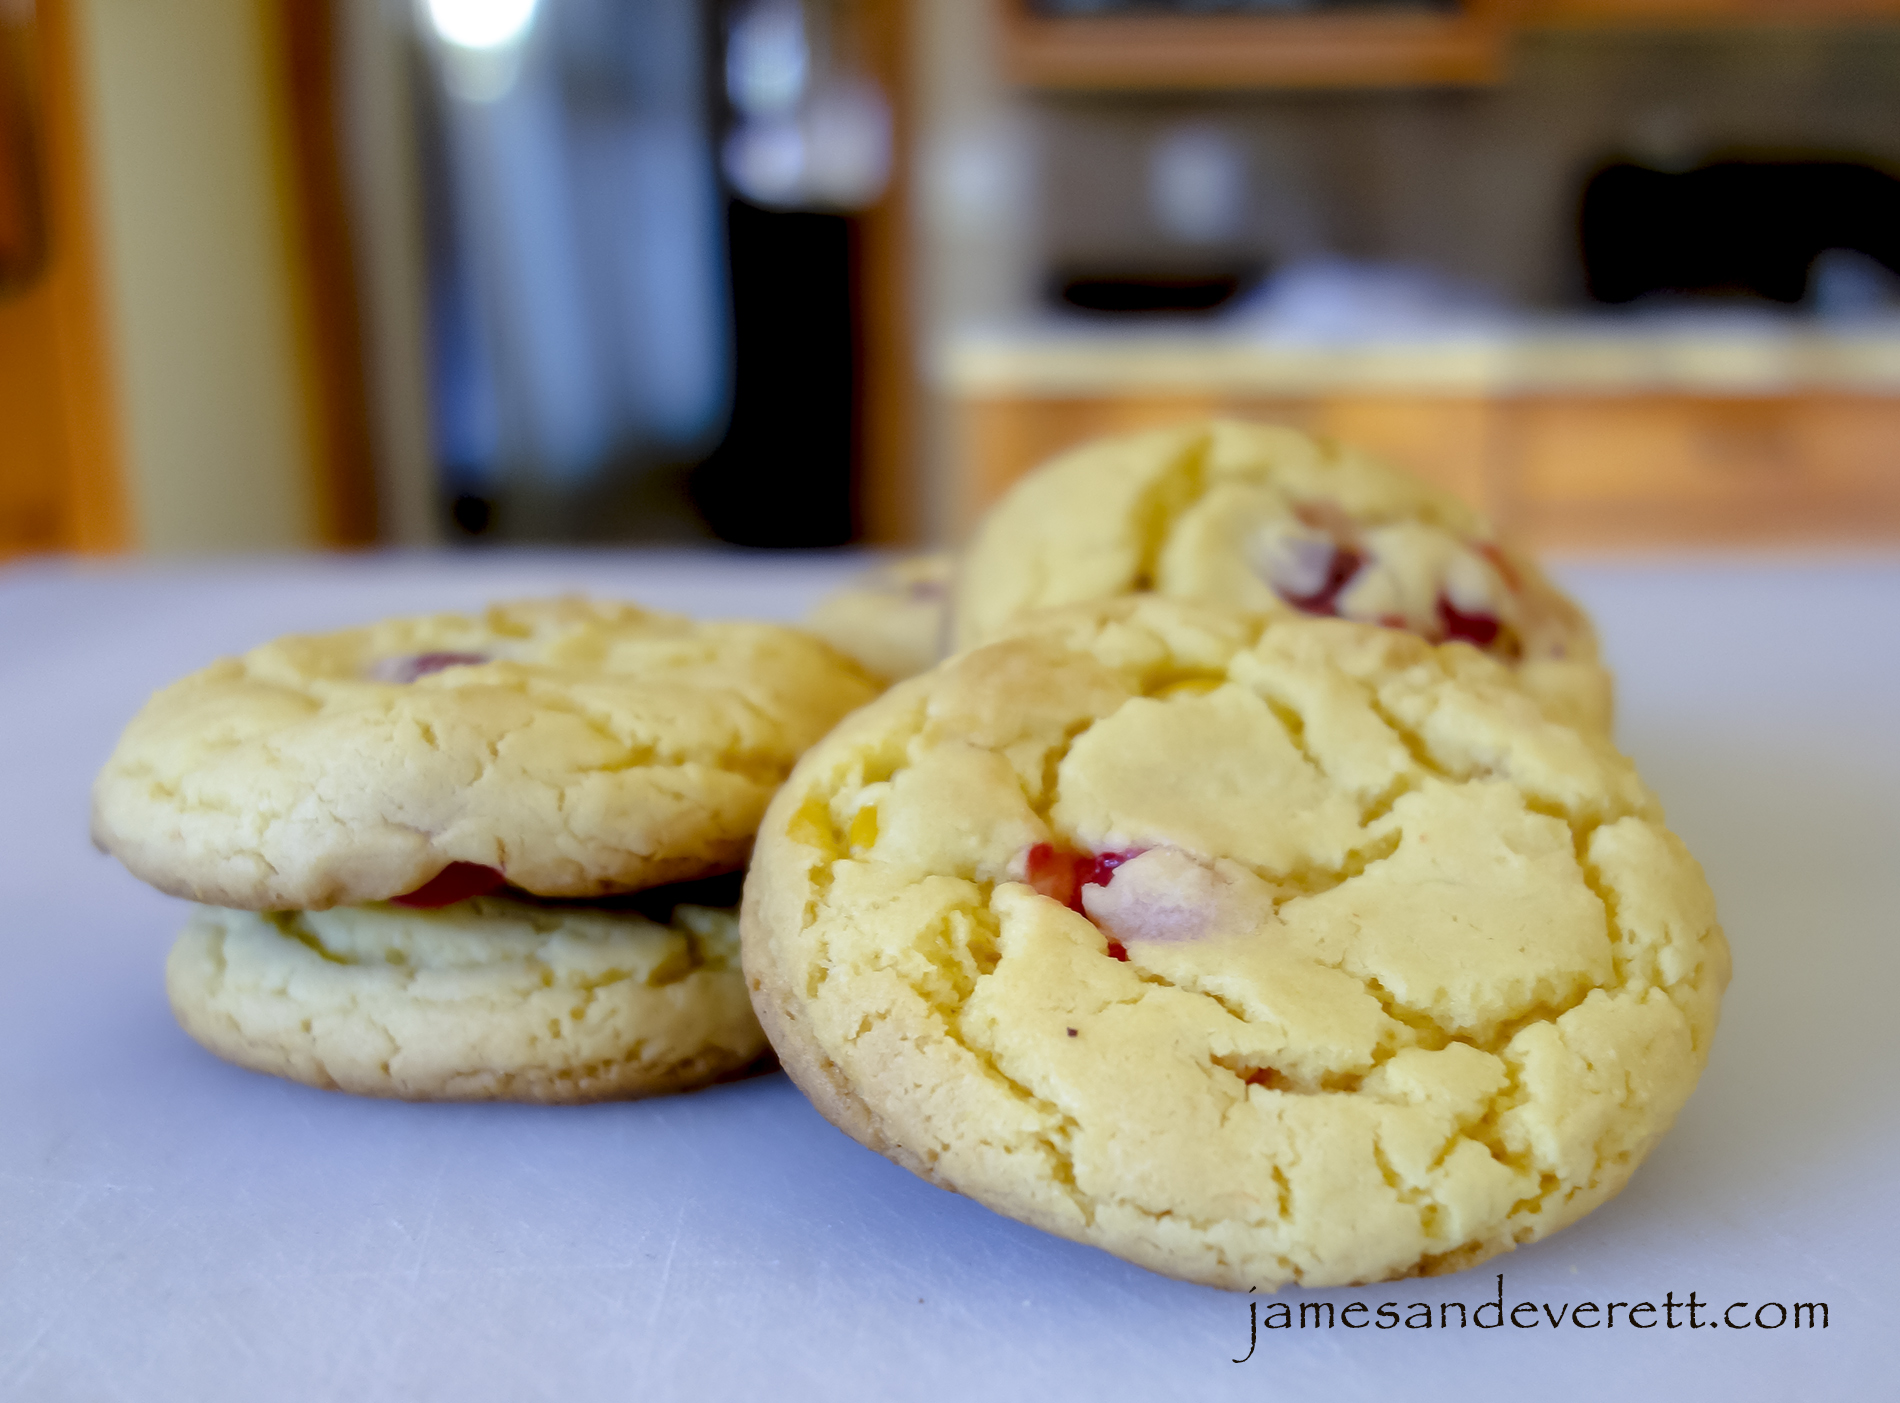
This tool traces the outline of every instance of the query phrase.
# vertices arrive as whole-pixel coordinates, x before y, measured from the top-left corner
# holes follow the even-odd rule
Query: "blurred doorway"
[[[423,0],[418,87],[427,253],[429,375],[435,452],[451,534],[468,540],[619,541],[718,538],[755,546],[835,546],[864,534],[860,500],[870,407],[893,399],[868,387],[867,326],[892,315],[867,304],[863,226],[890,189],[894,65],[877,65],[874,38],[898,5],[822,0]]]

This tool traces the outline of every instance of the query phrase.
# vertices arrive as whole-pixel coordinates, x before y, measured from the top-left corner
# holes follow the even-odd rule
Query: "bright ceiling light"
[[[425,0],[432,26],[443,41],[466,49],[491,50],[505,47],[523,36],[533,21],[537,0]]]

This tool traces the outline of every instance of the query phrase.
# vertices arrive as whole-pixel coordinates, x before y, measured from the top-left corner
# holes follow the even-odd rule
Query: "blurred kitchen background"
[[[1361,442],[1476,499],[1509,528],[1552,549],[1869,545],[1900,540],[1900,0],[0,0],[0,552],[254,552],[327,546],[726,541],[765,547],[954,542],[1015,475],[1087,434],[1223,411],[1279,420]]]

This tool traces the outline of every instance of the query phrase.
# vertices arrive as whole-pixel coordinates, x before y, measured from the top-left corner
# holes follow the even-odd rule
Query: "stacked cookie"
[[[1706,1062],[1729,960],[1706,882],[1629,762],[1608,741],[1609,685],[1586,617],[1458,501],[1361,456],[1261,425],[1219,424],[1094,444],[1031,475],[987,519],[961,565],[952,611],[961,652],[850,717],[803,758],[762,822],[742,912],[745,965],[759,1015],[788,1072],[835,1125],[914,1171],[1006,1214],[1170,1274],[1235,1289],[1352,1283],[1456,1270],[1559,1229],[1617,1192],[1684,1103]]]
[[[177,1017],[205,1046],[244,1066],[364,1094],[420,1098],[576,1101],[678,1090],[740,1070],[765,1052],[737,964],[737,882],[763,808],[799,753],[876,690],[849,661],[803,633],[757,624],[698,624],[625,606],[561,601],[395,621],[323,636],[287,638],[205,669],[158,693],[131,723],[94,787],[94,839],[154,887],[201,903],[168,961],[167,983]]]

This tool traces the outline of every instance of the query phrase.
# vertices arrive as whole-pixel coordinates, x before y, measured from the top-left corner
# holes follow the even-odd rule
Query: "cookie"
[[[948,597],[956,560],[948,552],[910,556],[858,576],[819,601],[804,619],[804,627],[861,663],[869,671],[889,681],[898,681],[928,669],[947,651]]]
[[[765,805],[799,753],[878,688],[859,668],[821,642],[791,629],[748,623],[698,623],[625,605],[568,600],[499,606],[477,616],[434,615],[279,641],[213,665],[157,693],[131,723],[94,786],[94,839],[150,885],[209,905],[258,910],[313,910],[385,900],[439,882],[435,901],[506,883],[539,896],[585,898],[688,879],[741,866]]]
[[[1010,639],[956,656],[855,714],[804,757],[763,820],[742,906],[744,962],[756,1010],[785,1067],[828,1119],[874,1150],[997,1211],[1167,1274],[1232,1289],[1356,1283],[1460,1269],[1564,1227],[1616,1193],[1673,1119],[1705,1065],[1729,964],[1708,886],[1632,766],[1599,734],[1553,722],[1494,658],[1392,629],[1281,613],[1252,617],[1143,596],[1048,613]]]
[[[167,961],[167,987],[177,1019],[201,1044],[236,1064],[319,1087],[404,1099],[578,1102],[685,1090],[745,1069],[767,1051],[739,969],[736,911],[680,903],[669,912],[550,906],[488,896],[429,911],[377,905],[299,912],[266,912],[198,907]]]
[[[1559,719],[1609,729],[1612,687],[1587,616],[1525,557],[1502,544],[1485,520],[1456,497],[1362,453],[1280,427],[1233,420],[1101,439],[1060,456],[1020,481],[986,518],[966,555],[953,601],[958,647],[992,641],[1032,609],[1144,591],[1251,611],[1347,618],[1408,629],[1431,641],[1463,641],[1515,665],[1523,684]]]

